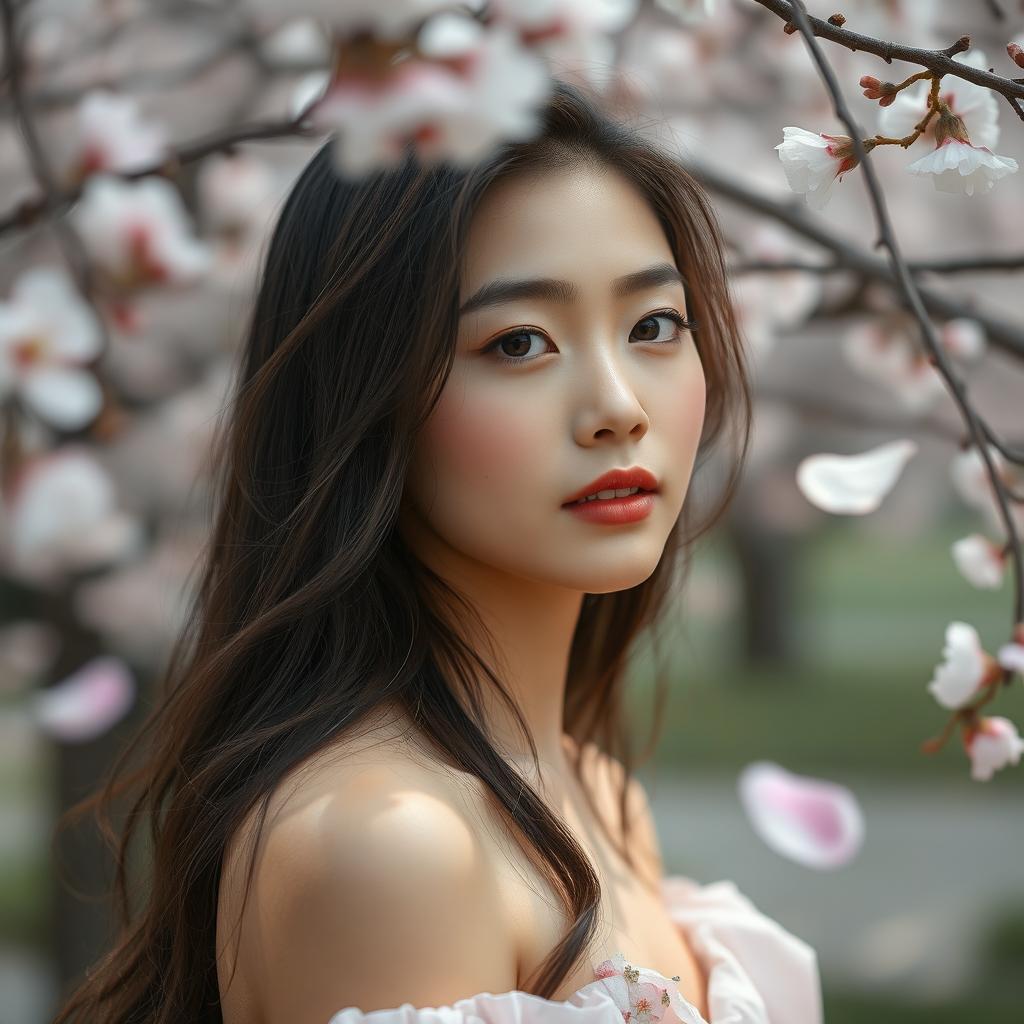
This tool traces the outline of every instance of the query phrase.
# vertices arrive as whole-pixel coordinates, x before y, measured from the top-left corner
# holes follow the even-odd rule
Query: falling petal
[[[825,870],[845,865],[857,854],[862,842],[864,829],[863,816],[856,798],[848,788],[828,781],[794,774],[771,762],[759,761],[748,764],[740,774],[739,793],[749,820],[760,838],[777,853],[808,867]]]
[[[114,657],[102,656],[94,659],[58,684],[40,690],[33,694],[33,709],[36,721],[41,729],[58,740],[69,742],[84,742],[99,736],[120,720],[131,706],[135,693],[134,679],[124,662]]]
[[[803,459],[798,468],[796,476],[797,484],[807,500],[822,510],[838,514],[863,515],[876,510],[884,497],[895,484],[906,463],[918,450],[917,442],[907,439],[887,443],[857,455],[817,454]]]

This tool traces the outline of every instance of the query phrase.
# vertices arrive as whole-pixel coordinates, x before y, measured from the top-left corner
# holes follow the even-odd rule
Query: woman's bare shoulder
[[[474,992],[515,987],[517,958],[512,932],[501,921],[502,907],[492,861],[476,822],[474,802],[462,779],[422,757],[401,734],[382,727],[367,744],[367,736],[336,747],[294,773],[273,795],[259,844],[240,957],[264,1020],[272,1022],[287,1010],[295,1020],[296,1006],[287,1002],[296,982],[306,979],[310,1019],[323,1010],[356,1004],[364,1009],[390,1007],[405,999],[421,1005],[437,1005]],[[444,968],[445,963],[460,963],[459,971]]]

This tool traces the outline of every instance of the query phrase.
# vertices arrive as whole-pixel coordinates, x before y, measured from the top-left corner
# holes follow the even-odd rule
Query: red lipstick
[[[602,490],[606,490],[639,487],[641,491],[658,492],[658,479],[649,471],[641,467],[631,467],[627,469],[612,469],[578,490],[562,504],[567,505],[580,499],[597,493]]]
[[[614,469],[602,475],[576,492],[563,506],[579,517],[590,522],[615,525],[637,521],[648,516],[654,505],[654,495],[658,490],[657,478],[643,467],[632,467],[628,469]],[[639,488],[637,492],[629,496],[606,498],[596,498],[586,501],[578,500],[603,491],[622,489]]]

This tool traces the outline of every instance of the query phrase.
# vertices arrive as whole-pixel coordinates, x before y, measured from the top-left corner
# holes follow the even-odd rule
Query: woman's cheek
[[[539,461],[544,451],[552,448],[551,439],[535,436],[545,429],[540,415],[531,415],[531,406],[523,400],[523,393],[514,403],[506,396],[478,393],[474,395],[459,390],[442,397],[429,428],[429,442],[439,474],[449,477],[452,485],[471,486],[479,493],[485,488],[504,499],[522,492],[522,487],[533,487],[544,475]]]
[[[688,374],[681,387],[676,388],[670,400],[665,403],[666,434],[672,441],[672,448],[679,460],[679,468],[691,470],[703,429],[706,407],[706,386],[703,372]]]

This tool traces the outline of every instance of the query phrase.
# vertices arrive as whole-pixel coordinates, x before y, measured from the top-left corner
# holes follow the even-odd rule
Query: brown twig
[[[810,218],[803,200],[796,197],[790,204],[775,200],[756,191],[719,169],[694,159],[690,154],[681,154],[676,158],[710,190],[777,221],[832,253],[838,263],[888,287],[899,287],[888,261],[877,257],[828,229],[820,218]],[[976,320],[983,328],[989,343],[1020,359],[1024,359],[1024,332],[1018,320],[1004,319],[993,313],[979,310],[970,303],[959,301],[944,293],[918,285],[918,291],[927,310],[942,319],[968,317]]]
[[[824,20],[809,16],[804,10],[805,24],[812,37],[826,38],[855,52],[860,51],[871,53],[890,63],[896,59],[925,67],[939,75],[952,75],[999,93],[1008,99],[1024,100],[1024,85],[1012,80],[952,59],[954,55],[970,48],[970,39],[965,35],[945,49],[937,50],[913,47],[878,39],[857,33]],[[787,24],[795,24],[794,4],[787,0],[754,0],[758,4],[775,14]]]
[[[40,140],[25,100],[23,81],[23,64],[19,41],[20,29],[17,6],[13,0],[0,0],[0,24],[3,30],[3,59],[16,122],[21,132],[31,171],[44,196],[49,196],[59,191],[60,187]],[[89,262],[80,238],[66,221],[59,219],[54,222],[54,229],[61,248],[84,297],[91,296],[92,284]]]
[[[983,255],[914,260],[907,261],[908,269],[913,273],[929,272],[949,274],[971,272],[1016,271],[1024,268],[1024,253],[1000,255]],[[820,274],[828,274],[838,272],[849,272],[855,269],[836,261],[828,263],[812,263],[796,259],[782,260],[743,260],[732,263],[729,269],[732,274],[796,271]]]
[[[205,136],[172,150],[162,162],[131,171],[119,172],[106,172],[126,180],[133,180],[152,175],[172,176],[182,167],[217,152],[228,151],[243,142],[292,137],[315,137],[323,133],[302,124],[302,113],[296,119],[277,122],[256,122],[246,125],[237,125]],[[23,201],[15,208],[0,216],[0,232],[29,226],[45,215],[58,216],[69,206],[80,198],[85,183],[70,189],[51,188],[42,194]]]
[[[861,131],[849,110],[833,70],[818,44],[801,0],[794,0],[789,6],[793,23],[803,38],[831,97],[836,115],[846,126],[863,172],[881,242],[886,248],[906,301],[920,326],[923,341],[929,351],[932,363],[943,376],[967,426],[969,435],[985,465],[1008,539],[1007,543],[1015,577],[1014,612],[1010,631],[1011,637],[1024,620],[1024,558],[1014,519],[1010,512],[1005,487],[986,443],[987,439],[980,417],[973,408],[963,384],[956,376],[940,344],[913,279],[903,258],[892,228],[881,187],[868,153],[860,142]],[[978,707],[992,697],[990,692],[985,699],[958,711],[956,716],[970,723]],[[1008,668],[1002,671],[1002,684],[1008,687],[1014,675]]]

